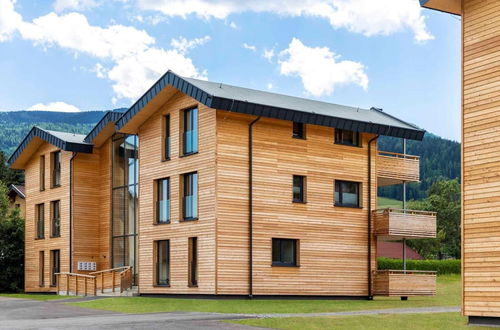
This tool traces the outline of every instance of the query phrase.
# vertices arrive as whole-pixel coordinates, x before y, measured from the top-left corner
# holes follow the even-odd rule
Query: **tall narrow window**
[[[189,239],[189,264],[188,268],[189,274],[189,281],[188,279],[189,286],[197,286],[198,284],[198,276],[197,267],[198,267],[197,263],[198,255],[197,257],[198,252],[197,245],[197,237],[192,237],[190,238]]]
[[[169,240],[163,240],[161,241],[156,241],[157,245],[156,247],[157,251],[156,260],[156,285],[170,285],[170,251]]]
[[[157,191],[156,212],[156,223],[170,223],[170,182],[169,178],[164,178],[166,179],[161,179],[156,181],[157,187],[156,186]]]
[[[198,217],[198,177],[197,172],[193,172],[182,175],[184,179],[183,194],[183,220],[196,220]]]
[[[339,129],[335,129],[335,143],[338,144],[346,145],[351,146],[360,146],[360,144],[359,133],[357,132],[346,130]]]
[[[45,256],[44,251],[39,251],[39,286],[41,287],[45,286]]]
[[[164,126],[163,130],[164,134],[164,139],[163,143],[164,143],[163,155],[163,159],[165,160],[169,160],[170,158],[170,145],[171,141],[170,136],[170,115],[165,115],[164,118]]]
[[[183,134],[183,154],[186,155],[192,154],[198,152],[198,108],[186,110],[184,111]]]
[[[298,240],[293,239],[272,238],[272,266],[298,266],[297,256],[298,244]]]
[[[60,201],[58,200],[56,201],[52,201],[51,204],[51,237],[60,237]]]
[[[36,231],[36,238],[41,239],[45,238],[44,237],[44,232],[45,228],[44,221],[44,203],[35,205],[35,211]]]
[[[44,191],[45,189],[45,156],[43,155],[41,156],[40,157],[40,173],[39,171],[40,176],[39,179],[39,183],[40,191]]]
[[[52,174],[51,172],[52,178],[52,187],[59,187],[61,184],[61,154],[60,150],[55,152],[51,153],[51,157],[52,169],[51,168]]]
[[[57,284],[57,273],[60,273],[60,250],[51,250],[51,286],[56,286]]]
[[[359,188],[360,184],[356,182],[343,181],[335,180],[335,206],[355,207],[360,207],[359,196]]]
[[[295,138],[301,139],[305,139],[305,126],[303,123],[293,122],[293,130],[292,137]]]
[[[302,203],[306,202],[305,201],[305,183],[306,179],[304,176],[294,175],[293,178],[293,202]]]

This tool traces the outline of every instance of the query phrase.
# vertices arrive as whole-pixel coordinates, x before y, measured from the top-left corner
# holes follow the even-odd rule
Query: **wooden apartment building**
[[[435,293],[435,274],[406,271],[376,271],[376,244],[379,239],[423,238],[435,236],[435,215],[431,213],[376,208],[377,187],[419,180],[419,158],[414,156],[377,151],[377,138],[381,135],[418,140],[423,138],[425,132],[378,109],[361,109],[181,77],[169,71],[124,113],[109,111],[87,136],[33,128],[8,161],[12,167],[26,171],[26,292],[58,291],[93,293],[107,285],[115,288],[115,273],[123,281],[123,269],[129,271],[141,294],[337,296],[368,297],[375,295],[419,295]],[[112,280],[103,277],[112,273]]]
[[[489,324],[500,325],[500,164],[498,158],[500,151],[499,140],[500,116],[500,0],[420,0],[423,6],[450,14],[461,16],[462,36],[462,107],[461,115],[462,125],[462,280],[463,287],[462,302],[462,313],[469,317],[470,324]]]

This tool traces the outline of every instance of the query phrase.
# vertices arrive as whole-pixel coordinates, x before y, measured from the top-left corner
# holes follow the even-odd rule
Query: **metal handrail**
[[[433,275],[437,274],[437,271],[416,270],[415,270],[376,270],[372,271],[375,273],[379,273],[400,274],[419,274],[423,275],[427,274],[429,275]]]
[[[54,275],[65,275],[81,277],[88,278],[95,278],[95,276],[88,275],[76,273],[64,272],[60,272],[58,273],[54,273]]]
[[[381,209],[377,209],[372,211],[372,212],[377,213],[382,213],[386,212],[391,213],[409,214],[420,215],[425,215],[436,216],[437,212],[432,211],[412,210],[407,209],[389,208],[383,208]]]
[[[92,272],[88,274],[91,275],[103,273],[112,272],[120,270],[126,270],[132,267],[130,266],[120,266],[122,267],[118,267],[110,269],[109,269],[98,271]]]
[[[412,160],[419,160],[420,158],[420,156],[405,154],[392,152],[384,151],[379,150],[378,153],[379,156],[383,156],[395,158],[400,158]]]

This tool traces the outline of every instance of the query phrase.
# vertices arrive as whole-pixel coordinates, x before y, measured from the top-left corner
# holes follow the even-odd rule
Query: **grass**
[[[413,307],[448,306],[458,306],[460,302],[460,275],[443,275],[438,277],[438,293],[436,297],[410,297],[408,301],[400,301],[399,297],[375,297],[374,301],[358,300],[246,300],[186,299],[182,299],[151,297],[116,297],[83,302],[67,303],[74,306],[119,312],[132,313],[146,313],[180,311],[214,312],[225,313],[302,313],[325,312],[335,312],[361,310]]]
[[[0,297],[14,298],[18,298],[36,300],[42,301],[57,300],[71,298],[77,298],[73,296],[60,296],[53,294],[36,294],[14,293],[0,293]]]
[[[394,199],[383,197],[377,197],[377,202],[378,208],[402,208],[402,201]]]
[[[384,329],[407,329],[424,330],[428,329],[439,330],[445,330],[452,329],[456,330],[465,329],[489,329],[486,327],[471,327],[467,326],[467,318],[462,316],[458,313],[437,313],[433,314],[397,314],[344,316],[336,317],[319,317],[285,318],[250,319],[233,321],[227,321],[227,322],[245,325],[270,328],[279,329],[299,330],[304,329],[367,329],[371,330]]]

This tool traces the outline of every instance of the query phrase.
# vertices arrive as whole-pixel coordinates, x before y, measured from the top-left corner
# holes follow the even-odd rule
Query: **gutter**
[[[249,129],[249,140],[248,150],[249,154],[248,161],[248,167],[249,171],[248,175],[249,179],[249,214],[248,213],[249,221],[249,275],[249,294],[248,296],[251,300],[253,297],[253,125],[257,123],[261,118],[261,116],[259,116],[251,122],[248,127]]]
[[[372,164],[371,157],[372,159],[371,148],[371,142],[378,140],[379,135],[378,135],[369,140],[368,145],[368,295],[367,300],[373,300],[372,291],[372,262],[371,258],[372,250],[371,246],[372,244],[372,206],[371,208],[372,200]]]
[[[69,273],[73,272],[72,255],[72,243],[73,221],[73,210],[72,206],[73,200],[73,161],[77,154],[78,153],[74,152],[70,160],[70,186],[69,190],[70,194],[69,199]]]

